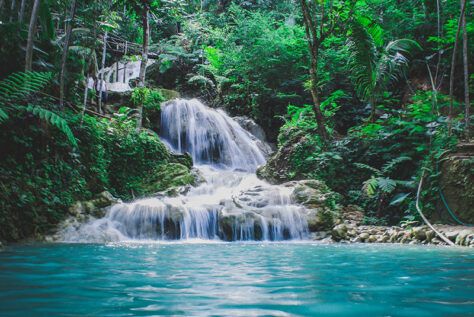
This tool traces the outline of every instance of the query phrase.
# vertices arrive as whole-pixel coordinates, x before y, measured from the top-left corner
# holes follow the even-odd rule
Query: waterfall
[[[189,152],[194,159],[197,168],[206,180],[203,184],[192,188],[185,194],[177,197],[152,197],[114,205],[103,218],[93,220],[78,227],[68,227],[61,234],[61,241],[100,242],[104,241],[200,239],[233,241],[240,240],[269,240],[305,239],[308,235],[308,229],[304,207],[293,202],[291,198],[293,187],[272,185],[256,177],[255,171],[258,166],[265,163],[265,155],[259,144],[259,140],[244,129],[235,121],[222,111],[209,108],[197,100],[186,100],[178,99],[163,104],[160,138],[175,151],[180,153]]]

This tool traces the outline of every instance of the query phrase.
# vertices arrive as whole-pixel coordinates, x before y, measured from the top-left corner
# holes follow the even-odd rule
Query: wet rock
[[[147,182],[148,184],[145,189],[145,193],[158,195],[164,191],[171,189],[170,193],[175,192],[178,194],[186,191],[186,185],[196,186],[204,182],[204,178],[200,175],[199,171],[190,169],[185,165],[177,163],[169,163],[160,167],[154,175],[151,175]]]
[[[98,195],[98,198],[87,201],[78,201],[74,203],[69,207],[68,211],[70,215],[77,218],[82,220],[88,215],[92,215],[93,217],[100,218],[104,216],[108,207],[112,206],[114,204],[121,202],[120,199],[113,197],[108,191],[104,191]]]
[[[340,224],[334,227],[331,232],[331,237],[332,235],[333,240],[338,241],[345,240],[346,238],[346,234],[348,230],[347,226],[344,222],[343,224]]]
[[[415,238],[421,241],[425,240],[427,236],[426,237],[426,232],[424,227],[417,227],[413,228],[413,234]]]
[[[320,209],[313,209],[307,216],[307,221],[309,232],[313,232],[325,230],[330,230],[334,225],[335,213],[331,211]]]
[[[319,207],[322,208],[326,207],[330,207],[331,202],[334,202],[335,199],[333,194],[326,185],[322,181],[314,180],[305,180],[297,182],[295,187],[291,196],[292,200],[309,208],[315,208]]]

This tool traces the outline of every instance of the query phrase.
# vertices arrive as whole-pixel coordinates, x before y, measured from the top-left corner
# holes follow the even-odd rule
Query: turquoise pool
[[[307,243],[202,243],[170,243],[70,244],[21,244],[7,247],[0,255],[0,315],[7,316],[279,316],[474,316],[474,250],[445,248],[387,245],[322,245]]]

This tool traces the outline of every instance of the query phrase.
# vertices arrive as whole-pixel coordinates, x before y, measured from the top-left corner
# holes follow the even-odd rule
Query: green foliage
[[[145,87],[141,88],[140,87],[136,87],[133,92],[131,97],[131,101],[134,105],[138,106],[146,104],[149,98],[150,92],[150,90],[149,89]]]
[[[386,90],[388,85],[407,67],[408,63],[407,55],[411,53],[414,49],[422,49],[415,41],[407,39],[401,39],[390,41],[384,49],[379,52],[379,49],[383,42],[383,31],[378,25],[366,18],[359,18],[352,21],[347,47],[350,52],[348,63],[357,92],[362,99],[371,103],[373,116],[377,101]]]
[[[66,135],[73,146],[77,147],[76,140],[65,119],[64,119],[52,111],[45,109],[38,105],[34,105],[30,103],[24,106],[25,100],[34,94],[42,90],[51,80],[51,73],[39,73],[30,72],[26,73],[15,73],[9,76],[0,82],[0,105],[3,109],[0,112],[0,123],[9,118],[8,112],[14,112],[18,115],[18,112],[25,111],[33,114],[55,126]]]

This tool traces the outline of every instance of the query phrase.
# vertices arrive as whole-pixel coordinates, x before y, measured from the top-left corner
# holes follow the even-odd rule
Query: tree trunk
[[[141,88],[145,87],[146,68],[148,61],[149,39],[149,10],[145,8],[143,19],[143,43],[142,58],[140,67],[139,80],[138,86]],[[141,128],[143,120],[143,104],[141,104],[139,108],[139,116],[138,127]]]
[[[454,82],[454,77],[456,58],[459,36],[462,24],[465,9],[467,0],[460,0],[461,2],[461,13],[459,18],[457,30],[452,56],[451,66],[450,77],[450,81],[449,92],[450,102],[449,115],[451,123],[449,129],[451,133],[452,118],[453,114],[453,104]]]
[[[104,80],[104,71],[106,58],[107,42],[108,31],[107,28],[104,35],[103,44],[103,49],[102,62],[101,69],[102,71],[100,75],[99,86],[100,87],[98,90],[99,98],[98,109],[98,113],[102,113],[102,85],[105,85]]]
[[[16,0],[12,0],[11,7],[11,9],[9,21],[11,24],[13,21],[13,20],[16,4]]]
[[[322,141],[325,142],[328,138],[326,127],[325,120],[320,107],[320,102],[316,85],[318,81],[318,68],[319,48],[322,42],[322,32],[319,38],[309,10],[306,0],[300,0],[300,5],[303,15],[303,19],[305,26],[306,37],[309,50],[311,57],[311,66],[310,71],[311,83],[310,88],[313,101],[313,107],[312,107],[318,126],[318,133]]]
[[[374,94],[373,96],[373,92],[370,97],[371,110],[370,121],[372,123],[376,122],[375,121],[376,104],[376,100]]]
[[[65,42],[64,42],[62,58],[61,62],[59,78],[60,90],[60,98],[59,102],[61,109],[64,104],[64,94],[65,76],[66,64],[68,51],[70,42],[70,38],[72,30],[72,22],[75,17],[76,8],[77,0],[73,0],[72,6],[69,20],[71,20],[67,23],[67,27],[65,37]]]
[[[25,9],[25,0],[22,0],[21,2],[19,14],[18,19],[20,24],[21,23],[23,22],[23,18]]]
[[[469,80],[468,57],[468,42],[466,26],[466,18],[465,9],[464,7],[461,9],[463,13],[462,21],[463,20],[462,24],[463,36],[463,57],[464,79],[464,89],[465,111],[465,138],[469,143],[470,137],[470,130],[469,132],[470,126],[470,107],[469,84]],[[464,1],[464,6],[468,5]],[[462,6],[462,0],[460,0]]]
[[[31,71],[32,69],[33,50],[35,33],[36,33],[36,24],[38,16],[40,4],[41,0],[35,0],[33,5],[28,32],[27,45],[26,49],[25,62],[25,72]]]
[[[312,107],[318,127],[318,133],[322,141],[326,141],[328,138],[326,127],[325,119],[322,113],[320,106],[320,102],[318,94],[316,85],[318,78],[317,79],[318,65],[318,48],[315,52],[314,49],[311,53],[311,65],[310,74],[312,83],[311,84],[311,91],[313,102],[313,107]]]

